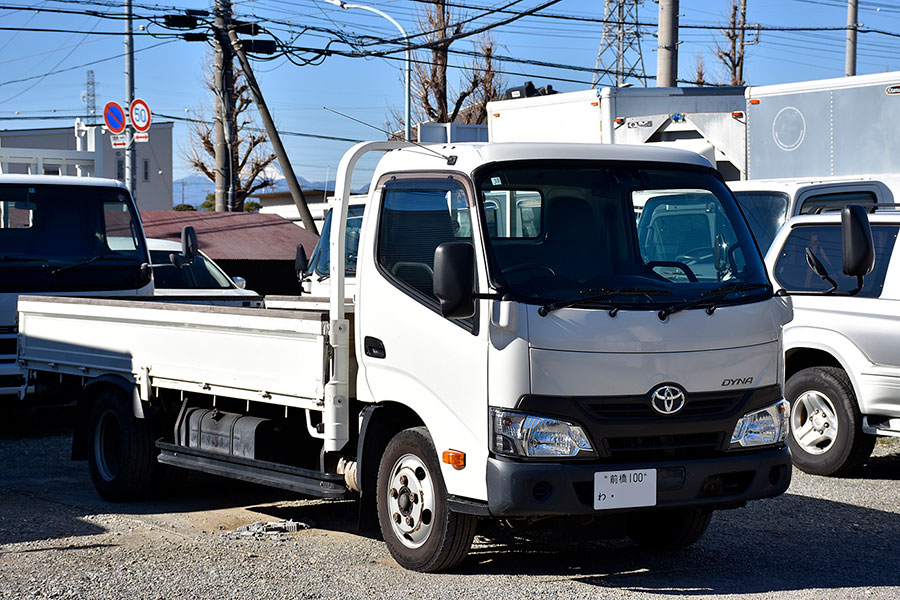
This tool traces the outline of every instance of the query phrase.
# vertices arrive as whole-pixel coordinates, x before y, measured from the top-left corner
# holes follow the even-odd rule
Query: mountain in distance
[[[208,194],[215,192],[215,184],[204,175],[200,173],[192,173],[173,182],[173,205],[184,203],[192,205],[198,208],[205,200]],[[290,192],[287,184],[280,170],[270,165],[271,171],[267,173],[275,180],[275,185],[261,193],[284,192]],[[326,181],[310,181],[298,175],[298,182],[303,190],[325,190]],[[334,181],[327,182],[328,191],[333,191]],[[353,193],[364,193],[368,186],[353,191]]]

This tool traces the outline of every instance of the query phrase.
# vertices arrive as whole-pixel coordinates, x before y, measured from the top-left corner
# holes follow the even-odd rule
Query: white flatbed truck
[[[479,517],[526,523],[555,516],[592,520],[625,533],[640,544],[678,549],[702,537],[714,511],[781,494],[790,483],[790,455],[785,443],[788,414],[783,395],[782,327],[791,317],[790,299],[776,297],[749,229],[720,175],[699,155],[674,149],[570,144],[471,144],[425,147],[399,142],[371,142],[355,146],[341,159],[330,235],[329,302],[299,300],[264,309],[146,303],[105,299],[22,297],[19,306],[19,364],[25,369],[54,373],[77,395],[80,409],[73,456],[88,459],[96,490],[107,500],[133,499],[152,490],[161,463],[333,498],[359,495],[362,520],[375,516],[392,556],[405,568],[424,571],[448,570],[466,558]],[[376,168],[360,232],[354,301],[348,304],[344,288],[344,233],[353,166],[369,151],[386,151]],[[686,226],[707,230],[712,250],[684,247]],[[639,196],[654,216],[641,227],[636,223],[633,199]]]

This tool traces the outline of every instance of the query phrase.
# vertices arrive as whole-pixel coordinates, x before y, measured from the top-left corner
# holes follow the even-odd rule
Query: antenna
[[[323,105],[323,109],[348,119],[366,126],[393,137],[392,132],[386,130],[335,110]],[[447,161],[447,165],[455,165],[458,157],[454,155],[445,155],[416,141],[409,141],[409,143],[424,150],[436,155],[441,158]]]

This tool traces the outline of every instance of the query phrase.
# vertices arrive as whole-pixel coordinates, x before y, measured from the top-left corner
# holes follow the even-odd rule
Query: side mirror
[[[185,226],[182,230],[181,240],[182,244],[182,254],[186,260],[193,260],[199,253],[197,236],[193,226]]]
[[[302,244],[297,244],[294,269],[298,279],[302,279],[307,270],[309,265],[307,255],[305,249]]]
[[[848,276],[860,278],[871,273],[875,262],[875,254],[873,237],[866,210],[860,205],[847,205],[842,210],[842,254],[843,272]]]
[[[236,276],[232,278],[232,280],[235,284],[237,288],[242,289],[246,289],[247,282],[246,282],[245,278],[238,276]]]
[[[462,319],[472,317],[475,313],[475,300],[474,296],[475,280],[475,258],[474,247],[469,242],[445,242],[436,248],[434,258],[434,281],[433,288],[435,296],[439,299],[442,316],[449,319]]]

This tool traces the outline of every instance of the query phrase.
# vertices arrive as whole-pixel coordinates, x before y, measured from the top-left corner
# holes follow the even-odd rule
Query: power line
[[[15,80],[11,80],[0,82],[0,86],[4,86],[16,83],[19,83],[35,79],[43,78],[47,76],[65,72],[108,61],[123,57],[126,53],[122,53],[117,55],[66,68],[48,72],[43,74],[27,77]],[[148,50],[156,48],[160,46],[174,42],[176,40],[168,40],[147,47],[135,50],[134,53],[142,52]]]

